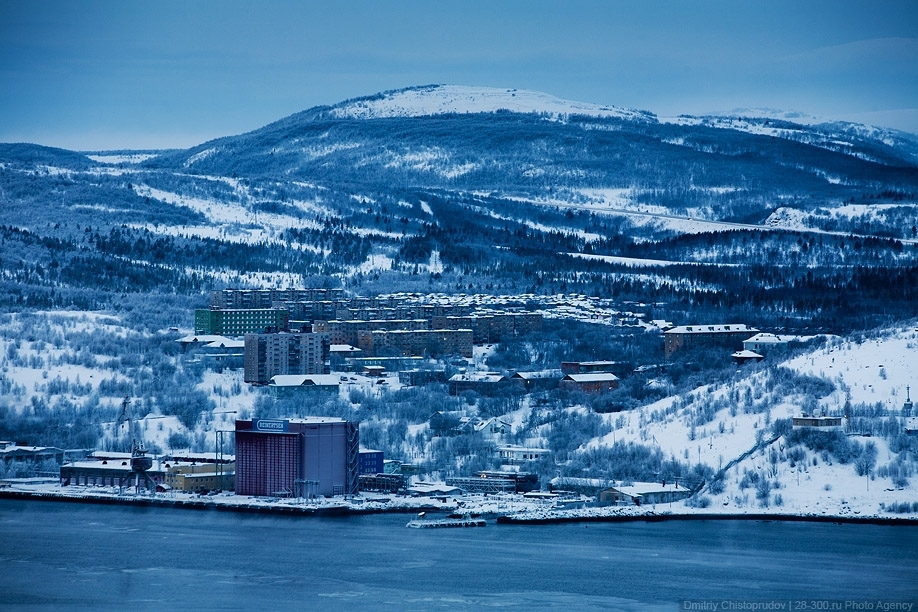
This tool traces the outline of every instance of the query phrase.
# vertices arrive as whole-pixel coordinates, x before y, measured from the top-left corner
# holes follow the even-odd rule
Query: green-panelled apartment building
[[[290,315],[288,308],[240,309],[211,309],[195,309],[195,333],[205,335],[241,336],[247,333],[258,333],[270,329],[276,331],[288,331]]]

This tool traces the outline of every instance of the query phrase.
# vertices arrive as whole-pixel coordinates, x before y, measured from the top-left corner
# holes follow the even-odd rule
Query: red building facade
[[[240,495],[313,497],[319,494],[328,497],[339,495],[353,495],[357,493],[359,466],[359,435],[357,423],[329,417],[311,417],[299,419],[271,419],[237,420],[235,433],[236,453],[236,493]]]

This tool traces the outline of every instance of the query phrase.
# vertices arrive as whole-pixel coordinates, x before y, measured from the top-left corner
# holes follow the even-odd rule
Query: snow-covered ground
[[[139,184],[134,188],[137,195],[172,204],[189,208],[204,215],[209,223],[205,226],[166,227],[164,232],[173,235],[182,235],[220,239],[235,242],[247,243],[274,242],[277,236],[286,229],[307,227],[317,229],[321,227],[316,221],[305,218],[256,211],[236,202],[187,196]],[[316,212],[316,203],[295,201],[293,204],[305,212]],[[249,198],[246,188],[238,183],[234,185],[241,198]],[[152,231],[163,232],[163,227],[146,227]]]
[[[836,224],[843,226],[854,221],[868,223],[875,227],[881,227],[896,234],[901,228],[898,219],[906,215],[903,211],[912,210],[906,218],[914,218],[918,205],[912,201],[893,204],[848,204],[836,206],[824,206],[812,211],[807,211],[785,207],[779,207],[765,220],[764,226],[779,229],[841,235],[851,235],[851,232],[830,232],[818,228]],[[915,244],[914,236],[899,238],[903,244]]]
[[[138,164],[149,159],[156,157],[159,153],[131,152],[129,153],[115,153],[93,154],[87,155],[88,158],[101,163],[110,164]]]
[[[597,117],[618,117],[646,121],[653,117],[649,113],[610,106],[564,100],[541,92],[527,90],[447,85],[435,85],[385,93],[369,99],[361,99],[344,103],[331,110],[336,117],[360,119],[423,116],[450,113],[490,113],[502,110],[524,113],[537,113],[555,117],[565,117],[571,115],[585,115]]]
[[[740,370],[735,381],[718,387],[701,387],[684,397],[669,397],[634,411],[603,415],[614,430],[586,445],[589,449],[628,441],[658,447],[666,456],[693,464],[702,462],[717,470],[727,467],[732,460],[755,448],[751,455],[726,470],[723,493],[709,494],[712,504],[706,511],[733,513],[773,512],[794,514],[883,515],[880,506],[918,501],[918,485],[912,477],[907,487],[899,487],[891,478],[858,476],[852,463],[839,464],[833,457],[807,450],[805,460],[787,460],[788,445],[785,437],[757,448],[757,435],[767,441],[772,436],[766,431],[773,421],[799,416],[812,407],[803,396],[768,397],[764,369],[746,377]],[[871,406],[879,404],[892,415],[899,415],[907,396],[906,386],[915,391],[918,378],[918,326],[913,322],[877,336],[858,340],[833,338],[824,347],[789,360],[771,357],[775,365],[832,382],[836,390],[819,400],[818,410],[841,416],[846,402]],[[850,438],[860,444],[876,444],[878,468],[896,459],[886,440],[878,436],[854,436]],[[769,494],[767,508],[757,496],[755,487],[742,483],[747,471],[780,485]],[[703,405],[723,406],[704,424],[692,426],[692,418]],[[755,409],[756,403],[769,406],[762,412]]]
[[[53,399],[62,398],[72,401],[98,392],[100,384],[126,380],[125,376],[106,367],[113,356],[80,354],[80,348],[71,346],[66,338],[74,334],[105,334],[116,340],[141,335],[125,326],[118,318],[101,312],[55,311],[30,314],[8,314],[0,323],[0,380],[6,381],[0,397],[17,412],[31,406],[34,399],[49,395],[48,387],[62,383],[73,384],[74,390],[62,393],[50,393]],[[100,402],[115,405],[123,398],[102,398]]]

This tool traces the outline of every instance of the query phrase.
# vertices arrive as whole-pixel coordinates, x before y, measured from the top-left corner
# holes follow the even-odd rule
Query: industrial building
[[[139,487],[148,488],[147,476],[150,482],[155,483],[157,490],[161,490],[165,482],[168,469],[164,460],[160,459],[152,459],[148,468],[138,473],[132,466],[132,453],[108,453],[105,458],[94,460],[73,461],[62,465],[60,469],[60,486],[84,486]]]
[[[219,456],[215,453],[193,453],[189,451],[180,451],[157,457],[150,457],[149,466],[140,472],[135,469],[134,454],[127,452],[93,451],[83,459],[64,463],[60,468],[60,486],[76,486],[143,487],[149,491],[154,485],[158,493],[167,490],[199,493],[220,490],[232,490],[234,486],[234,459],[232,455]]]
[[[482,493],[486,494],[505,493],[524,493],[538,490],[538,475],[522,472],[490,471],[482,471],[471,477],[454,477],[446,479],[446,485],[459,487],[466,493]]]
[[[302,497],[353,495],[358,492],[359,458],[359,436],[358,423],[331,417],[306,417],[308,418],[237,420],[235,429],[236,463],[236,493],[240,495]]]

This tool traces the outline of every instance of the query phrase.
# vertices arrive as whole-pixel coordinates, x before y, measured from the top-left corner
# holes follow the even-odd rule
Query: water
[[[0,608],[20,610],[325,610],[416,611],[441,610],[689,610],[684,600],[724,601],[779,602],[787,609],[854,609],[852,602],[912,602],[918,612],[918,527],[734,521],[580,524],[531,526],[491,525],[484,528],[416,530],[403,527],[412,515],[376,515],[337,518],[287,517],[206,511],[0,500]]]

